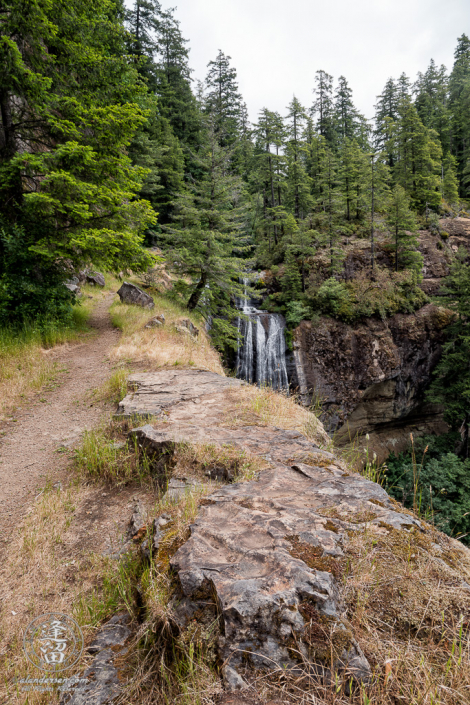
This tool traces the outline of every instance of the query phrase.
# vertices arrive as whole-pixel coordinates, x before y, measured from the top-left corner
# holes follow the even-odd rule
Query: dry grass
[[[38,615],[53,611],[69,614],[79,621],[86,642],[91,639],[99,622],[112,614],[124,605],[121,575],[123,566],[99,553],[77,550],[66,550],[77,540],[77,513],[84,513],[95,497],[92,488],[74,484],[65,489],[55,488],[48,484],[33,504],[29,514],[7,548],[1,571],[0,620],[0,703],[26,703],[24,693],[17,691],[12,679],[42,676],[25,658],[22,646],[22,635],[28,623]],[[27,697],[28,704],[40,705],[57,702],[58,698],[52,693],[30,692]]]
[[[230,445],[198,444],[180,443],[176,445],[173,457],[174,469],[174,474],[206,481],[208,477],[224,474],[231,482],[252,481],[268,464],[264,459]]]
[[[164,498],[156,505],[153,513],[156,518],[164,514],[168,520],[156,553],[141,575],[140,583],[146,610],[146,620],[135,637],[131,662],[127,664],[130,671],[130,682],[118,701],[118,705],[130,704],[169,705],[177,702],[183,705],[209,705],[223,690],[215,665],[216,655],[216,640],[219,634],[215,602],[209,599],[206,608],[208,619],[203,618],[201,623],[194,622],[186,631],[178,632],[172,613],[172,602],[179,597],[179,588],[170,567],[170,559],[189,536],[189,527],[196,519],[201,501],[218,485],[207,481],[193,488],[177,500],[168,500]],[[182,462],[193,456],[186,448],[178,458]]]
[[[212,371],[224,376],[224,372],[218,352],[211,346],[210,340],[204,329],[204,322],[161,294],[153,293],[155,308],[151,311],[134,306],[125,305],[118,301],[113,304],[110,311],[113,324],[123,332],[120,341],[111,353],[111,358],[117,361],[134,362],[144,362],[154,369],[167,366],[195,367]],[[195,340],[189,335],[178,332],[175,328],[175,322],[188,317],[199,330],[199,337]],[[145,329],[145,325],[151,318],[160,313],[164,313],[166,321],[163,327]]]
[[[43,331],[33,328],[26,328],[21,331],[9,329],[0,329],[0,420],[4,419],[16,406],[25,402],[31,394],[53,380],[59,368],[53,354],[59,345],[76,340],[88,333],[87,321],[94,307],[105,294],[100,290],[86,285],[82,287],[83,299],[74,307],[73,322],[68,326],[50,326]]]
[[[321,423],[315,414],[299,404],[295,396],[287,396],[268,387],[261,388],[251,385],[245,385],[235,390],[230,390],[228,394],[232,407],[224,425],[231,426],[256,425],[268,425],[288,430],[296,430],[322,447],[329,448],[331,444],[331,440],[325,432]]]

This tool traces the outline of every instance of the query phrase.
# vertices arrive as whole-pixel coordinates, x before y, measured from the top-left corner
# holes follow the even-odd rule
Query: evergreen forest
[[[465,214],[470,195],[470,38],[464,33],[456,41],[453,67],[438,66],[433,60],[415,77],[385,77],[382,91],[377,97],[374,120],[367,120],[354,105],[353,92],[345,76],[333,77],[319,67],[314,76],[310,105],[302,105],[294,95],[282,115],[265,106],[252,123],[239,88],[236,67],[222,49],[209,61],[205,81],[193,81],[188,39],[182,36],[176,10],[162,7],[157,0],[136,0],[129,9],[121,0],[3,0],[0,17],[0,325],[20,327],[32,323],[42,329],[70,318],[75,295],[62,284],[76,271],[87,266],[107,271],[145,272],[162,260],[174,279],[172,295],[207,321],[215,345],[225,352],[238,346],[236,298],[242,294],[241,276],[254,269],[264,273],[256,284],[265,310],[284,314],[289,329],[323,314],[352,324],[364,317],[411,313],[430,300],[420,286],[422,258],[416,247],[418,229],[440,230],[439,217]],[[456,256],[444,298],[457,314],[429,398],[445,403],[448,422],[454,430],[470,423],[469,335],[468,331],[470,274],[466,254]],[[347,248],[358,242],[364,252],[360,271],[351,273],[344,265]]]

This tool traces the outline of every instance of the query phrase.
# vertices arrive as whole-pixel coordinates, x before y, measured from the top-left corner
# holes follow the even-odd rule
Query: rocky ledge
[[[195,621],[205,624],[219,624],[218,655],[228,690],[244,689],[253,672],[286,669],[294,672],[316,674],[328,680],[334,672],[367,684],[372,679],[372,667],[358,644],[353,626],[348,621],[343,589],[350,542],[359,534],[374,535],[377,542],[396,534],[412,537],[430,533],[428,528],[394,502],[380,486],[349,470],[343,462],[324,448],[328,436],[319,428],[315,443],[299,433],[265,425],[240,426],[230,420],[234,389],[240,388],[240,381],[194,370],[166,371],[131,376],[135,389],[120,403],[119,415],[158,415],[154,421],[129,432],[147,452],[165,458],[165,470],[172,466],[167,460],[177,443],[208,443],[223,446],[232,445],[264,460],[265,467],[254,481],[214,485],[214,491],[202,501],[198,516],[190,530],[190,536],[170,559],[179,585],[172,607],[174,618],[182,630]],[[154,521],[154,556],[172,523],[163,515]],[[174,476],[171,482],[189,493],[197,484],[191,478]]]

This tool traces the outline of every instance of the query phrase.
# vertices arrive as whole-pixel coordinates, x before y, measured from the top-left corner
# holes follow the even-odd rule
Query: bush
[[[322,312],[333,317],[342,318],[348,320],[354,317],[354,310],[350,292],[345,284],[334,278],[330,278],[323,282],[318,291],[315,298],[315,302]]]
[[[47,329],[59,324],[67,324],[72,322],[72,306],[76,297],[62,284],[69,276],[64,265],[55,260],[50,262],[30,251],[30,240],[21,228],[13,227],[8,229],[0,229],[0,325],[11,324],[19,325],[35,323],[37,327]]]
[[[310,310],[302,301],[294,300],[286,305],[286,314],[285,316],[287,324],[291,327],[297,327],[301,321],[309,318],[311,314]]]
[[[389,270],[376,268],[373,279],[363,271],[354,279],[345,283],[332,278],[325,281],[314,295],[313,300],[314,306],[323,313],[347,322],[352,322],[365,317],[378,316],[383,319],[398,313],[410,313],[424,305],[429,300],[427,296],[418,285],[418,275],[411,271],[392,272]]]
[[[440,438],[435,437],[420,439],[416,451],[417,461],[413,462],[412,451],[390,456],[387,462],[388,468],[386,486],[387,491],[406,506],[411,508],[416,501],[421,513],[429,515],[436,527],[448,534],[460,538],[465,543],[470,545],[470,459],[459,458],[453,451],[455,446],[456,434],[449,434]],[[423,442],[429,441],[428,447],[423,451]]]

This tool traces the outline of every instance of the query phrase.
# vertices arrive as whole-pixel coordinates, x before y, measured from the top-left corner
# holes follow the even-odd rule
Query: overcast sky
[[[259,110],[264,107],[283,113],[294,93],[306,107],[310,107],[316,70],[323,69],[336,78],[344,74],[353,90],[356,106],[369,118],[373,116],[373,106],[388,77],[397,77],[404,71],[414,80],[418,71],[425,71],[431,58],[451,68],[457,37],[463,33],[470,34],[470,0],[324,0],[320,2],[312,0],[174,0],[177,5],[176,17],[180,20],[183,36],[190,41],[190,65],[194,69],[193,78],[204,79],[208,62],[215,58],[219,49],[232,57],[232,64],[237,70],[240,89],[247,103],[251,121],[255,120]]]

